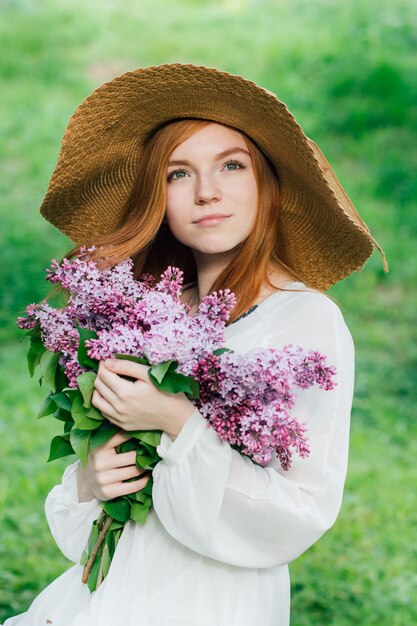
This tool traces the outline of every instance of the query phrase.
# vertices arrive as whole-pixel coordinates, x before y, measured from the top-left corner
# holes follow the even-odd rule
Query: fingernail
[[[116,364],[116,360],[114,359],[106,359],[105,361],[105,365],[107,368],[111,368],[115,366]]]

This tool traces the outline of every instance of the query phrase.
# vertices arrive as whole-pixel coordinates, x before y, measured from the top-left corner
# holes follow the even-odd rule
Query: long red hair
[[[171,154],[177,146],[212,121],[199,119],[183,119],[168,122],[154,131],[146,142],[132,191],[124,209],[118,228],[114,231],[84,245],[97,247],[90,255],[102,267],[109,267],[129,257],[133,258],[135,278],[146,272],[158,277],[169,264],[183,269],[185,284],[197,281],[196,265],[191,250],[174,238],[164,220],[167,197],[167,165]],[[294,270],[285,263],[279,249],[280,221],[280,198],[278,178],[273,166],[267,157],[246,134],[238,130],[242,134],[250,152],[258,193],[257,217],[249,237],[237,247],[235,256],[211,286],[211,291],[229,288],[236,295],[237,303],[232,313],[229,323],[238,318],[253,305],[263,285],[275,286],[270,282],[269,275],[274,270],[282,271],[296,280],[301,280]],[[78,245],[67,256],[75,256],[79,251]]]

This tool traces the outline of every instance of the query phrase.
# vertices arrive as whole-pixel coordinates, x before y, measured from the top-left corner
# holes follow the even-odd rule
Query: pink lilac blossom
[[[108,269],[101,269],[87,255],[96,248],[81,248],[79,256],[71,260],[64,258],[60,264],[54,259],[46,272],[48,280],[53,284],[60,284],[68,293],[68,304],[62,309],[55,309],[45,303],[38,305],[31,304],[26,308],[27,317],[18,319],[18,326],[29,330],[39,324],[42,339],[48,350],[61,353],[60,363],[68,378],[70,387],[77,388],[77,376],[86,370],[77,363],[79,336],[77,326],[96,332],[97,337],[85,342],[90,357],[100,361],[116,353],[147,357],[151,365],[167,360],[178,360],[180,372],[190,371],[200,357],[225,344],[224,327],[235,301],[233,294],[227,291],[211,295],[204,299],[196,316],[191,317],[189,307],[180,301],[184,273],[176,267],[167,267],[158,283],[149,273],[139,280],[134,280],[132,259],[128,259]]]
[[[284,469],[289,469],[294,451],[302,458],[310,454],[304,426],[290,412],[296,404],[296,390],[308,388],[315,384],[324,390],[334,389],[335,368],[326,365],[326,357],[316,351],[307,351],[298,346],[288,345],[280,349],[256,349],[243,354],[225,350],[221,353],[213,353],[225,346],[225,325],[236,302],[235,295],[227,289],[205,296],[196,315],[191,315],[189,307],[181,302],[183,272],[174,267],[168,267],[157,282],[148,274],[135,281],[133,262],[129,259],[103,271],[88,256],[93,248],[82,248],[79,258],[52,262],[46,278],[53,284],[59,284],[68,291],[68,304],[57,310],[45,303],[28,305],[25,317],[18,318],[18,326],[29,330],[39,326],[43,344],[49,350],[60,354],[59,363],[68,379],[69,386],[76,389],[78,376],[87,370],[78,363],[79,327],[92,331],[97,335],[85,342],[89,357],[98,361],[118,353],[147,358],[151,365],[173,360],[177,362],[177,372],[192,376],[200,385],[200,397],[194,403],[220,437],[264,467],[275,453]]]
[[[305,389],[315,384],[326,390],[332,390],[336,384],[332,378],[336,373],[335,368],[326,366],[324,356],[315,351],[306,351],[297,346],[289,345],[281,349],[256,349],[243,354],[229,351],[218,356],[210,355],[200,360],[193,369],[193,375],[200,385],[200,398],[197,405],[201,413],[206,417],[221,439],[238,446],[240,452],[247,455],[262,466],[268,464],[275,452],[284,470],[291,467],[293,450],[303,459],[310,451],[306,436],[306,426],[299,423],[289,410],[295,406],[295,388]]]
[[[134,355],[140,355],[143,353],[144,339],[144,335],[141,329],[137,329],[122,325],[115,325],[111,331],[103,330],[98,332],[99,340],[86,340],[86,346],[89,347],[88,353],[91,358],[97,360],[103,360],[110,357],[116,353],[120,353]]]
[[[183,272],[177,268],[169,266],[161,276],[161,280],[156,286],[157,290],[168,294],[174,298],[178,303],[182,292],[183,276]]]

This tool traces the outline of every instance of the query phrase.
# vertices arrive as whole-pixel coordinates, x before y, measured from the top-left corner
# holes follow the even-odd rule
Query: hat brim
[[[101,235],[109,233],[119,225],[122,210],[131,192],[145,140],[155,128],[172,119],[200,118],[222,123],[243,131],[266,153],[278,172],[282,202],[281,237],[288,262],[308,284],[324,290],[355,270],[361,269],[377,244],[347,197],[330,166],[318,148],[306,135],[286,106],[276,95],[247,79],[211,68],[186,64],[166,64],[128,72],[99,87],[80,105],[71,118],[64,136],[58,161],[41,208],[42,215],[78,244],[88,242]]]

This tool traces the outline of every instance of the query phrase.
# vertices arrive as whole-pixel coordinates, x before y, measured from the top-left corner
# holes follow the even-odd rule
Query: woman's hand
[[[116,497],[130,494],[139,491],[145,487],[150,477],[149,470],[139,469],[136,465],[136,452],[117,453],[115,448],[129,439],[129,435],[119,432],[103,445],[98,447],[94,452],[89,454],[85,469],[80,464],[78,468],[77,479],[79,502],[91,501],[94,497],[102,501],[106,501]],[[142,475],[146,470],[146,474],[136,481],[128,482],[122,482],[132,478],[136,478]]]
[[[176,438],[182,427],[196,408],[183,393],[177,394],[167,394],[157,389],[148,376],[149,367],[126,360],[118,359],[108,359],[99,363],[99,368],[95,383],[95,388],[92,398],[92,404],[103,413],[107,419],[125,431],[144,430],[162,430],[168,433],[172,439]],[[121,378],[121,374],[136,379],[132,382]]]

